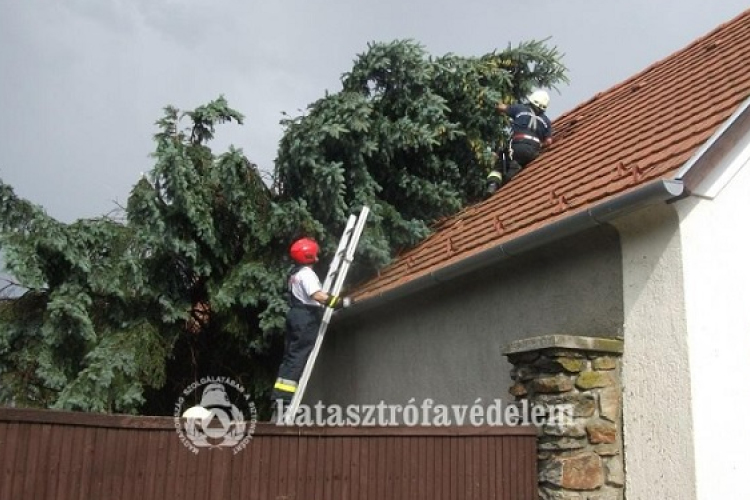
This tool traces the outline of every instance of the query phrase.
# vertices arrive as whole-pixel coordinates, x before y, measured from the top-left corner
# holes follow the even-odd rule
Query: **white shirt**
[[[290,286],[292,294],[304,304],[313,306],[322,307],[320,303],[313,299],[312,295],[322,290],[322,285],[316,273],[308,266],[303,267],[290,277]]]

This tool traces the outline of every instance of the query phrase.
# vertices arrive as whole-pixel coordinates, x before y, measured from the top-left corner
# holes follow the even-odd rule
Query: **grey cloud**
[[[282,132],[279,122],[283,110],[294,115],[328,91],[340,89],[340,76],[369,42],[411,38],[424,44],[431,54],[477,55],[524,40],[547,38],[564,53],[572,82],[553,95],[551,113],[554,117],[664,57],[748,8],[745,0],[722,0],[707,7],[696,0],[631,0],[543,0],[534,4],[475,0],[383,0],[379,2],[351,0],[282,0],[261,2],[242,0],[0,0],[0,151],[0,177],[14,186],[19,194],[45,206],[50,213],[65,220],[105,213],[114,207],[113,200],[124,201],[140,172],[150,169],[154,123],[167,103],[186,109],[225,94],[231,105],[247,116],[246,126],[222,128],[217,148],[232,143],[243,148],[251,160],[270,170]]]

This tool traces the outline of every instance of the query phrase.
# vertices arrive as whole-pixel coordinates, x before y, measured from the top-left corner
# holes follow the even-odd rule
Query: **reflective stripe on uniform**
[[[500,172],[492,170],[488,175],[487,178],[488,181],[493,181],[502,182],[503,178],[502,174]]]
[[[530,140],[537,143],[541,143],[540,139],[534,136],[520,133],[518,134],[513,135],[512,139],[515,140]]]
[[[274,388],[284,392],[288,392],[295,393],[297,389],[297,382],[288,379],[278,378],[275,383]]]
[[[549,130],[548,125],[542,117],[538,116],[533,112],[523,111],[517,114],[513,119],[515,123],[519,117],[527,117],[529,121],[528,125],[524,127],[518,123],[519,128],[515,129],[515,133],[517,134],[528,135],[520,128],[522,127],[529,131],[534,136],[546,136]],[[538,139],[535,139],[539,142],[542,142]]]

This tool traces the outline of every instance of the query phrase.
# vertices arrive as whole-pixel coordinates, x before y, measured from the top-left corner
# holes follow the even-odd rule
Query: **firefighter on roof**
[[[290,248],[290,255],[295,264],[290,273],[287,282],[289,308],[286,318],[285,350],[271,397],[277,408],[282,404],[285,408],[292,400],[306,363],[314,345],[325,307],[336,309],[347,307],[353,302],[350,298],[336,296],[325,292],[317,275],[311,266],[318,261],[319,247],[315,241],[309,238],[303,238],[294,242]]]
[[[510,105],[500,102],[496,107],[499,112],[510,117],[511,121],[511,133],[507,156],[509,162],[505,163],[502,154],[500,160],[500,167],[504,172],[494,170],[487,176],[487,194],[491,195],[507,182],[529,163],[537,157],[544,146],[549,146],[552,141],[552,123],[545,113],[550,100],[548,93],[542,90],[537,90],[527,97],[527,103],[515,103]]]

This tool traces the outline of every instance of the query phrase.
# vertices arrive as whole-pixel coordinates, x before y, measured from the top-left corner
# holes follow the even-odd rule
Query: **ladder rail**
[[[329,292],[324,283],[324,291],[338,296],[342,288],[350,266],[354,258],[354,254],[369,213],[369,208],[364,205],[358,217],[353,215],[350,217],[336,253],[330,267],[326,282],[330,286],[329,280],[334,280],[333,289]],[[288,408],[283,415],[283,424],[292,425],[300,405],[329,324],[334,310],[326,306],[314,345],[307,360],[301,377],[297,385],[297,389]]]
[[[349,236],[350,236],[356,225],[357,217],[353,214],[349,216],[349,217],[343,234],[333,258],[332,262],[329,265],[329,270],[323,284],[323,290],[327,293],[329,293],[332,285],[337,273],[337,270],[340,266],[340,262],[345,253],[345,251],[350,240]]]

